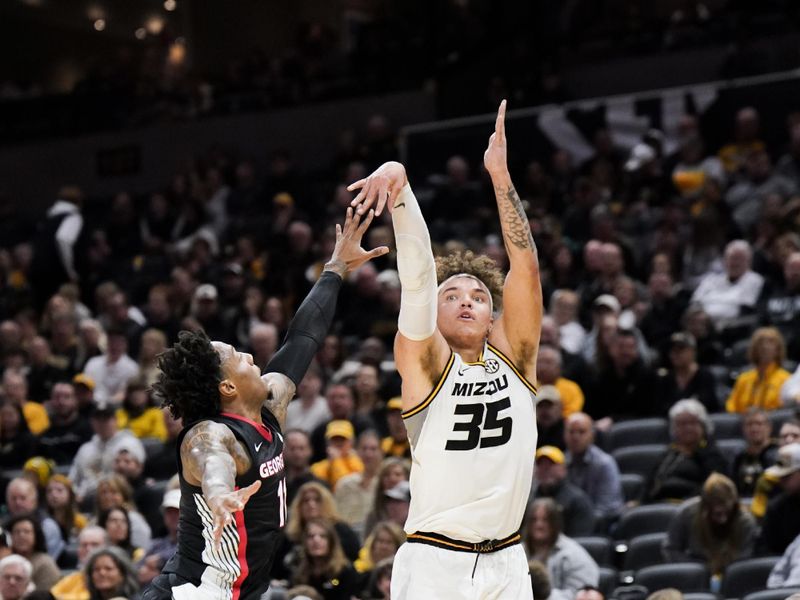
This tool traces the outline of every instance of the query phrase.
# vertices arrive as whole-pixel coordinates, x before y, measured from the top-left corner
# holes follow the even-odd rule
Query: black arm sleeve
[[[284,374],[296,385],[301,381],[329,330],[335,313],[338,294],[343,280],[336,273],[325,271],[320,277],[300,306],[290,324],[283,344],[267,365],[265,372],[276,372]]]

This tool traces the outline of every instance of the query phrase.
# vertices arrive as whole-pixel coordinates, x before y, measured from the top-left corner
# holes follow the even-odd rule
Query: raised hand
[[[505,131],[506,100],[503,100],[500,105],[496,119],[495,128],[495,132],[490,136],[487,149],[484,154],[484,164],[490,175],[504,173],[507,169],[507,149]]]
[[[217,495],[208,499],[208,503],[213,515],[213,528],[212,532],[215,548],[219,549],[224,528],[228,525],[234,522],[234,513],[243,510],[246,504],[249,500],[261,487],[261,481],[258,480],[249,486],[235,491]]]
[[[386,245],[367,251],[361,247],[361,239],[375,216],[375,211],[371,209],[363,219],[360,214],[356,215],[352,207],[348,207],[343,228],[340,224],[336,224],[336,243],[329,264],[335,265],[340,264],[345,272],[353,270],[370,260],[388,253],[389,249]]]
[[[363,214],[375,204],[375,214],[379,216],[388,200],[388,208],[391,213],[394,206],[394,202],[407,181],[405,169],[403,165],[397,162],[392,161],[383,164],[369,176],[353,183],[348,186],[348,191],[360,190],[351,203],[351,207],[356,207],[357,214]]]

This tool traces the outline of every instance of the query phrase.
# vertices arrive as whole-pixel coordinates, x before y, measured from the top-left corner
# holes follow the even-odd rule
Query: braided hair
[[[155,394],[161,401],[163,407],[168,408],[175,419],[183,418],[184,427],[220,413],[221,407],[218,385],[223,379],[220,357],[203,331],[180,331],[176,344],[158,356],[159,375],[152,387]]]

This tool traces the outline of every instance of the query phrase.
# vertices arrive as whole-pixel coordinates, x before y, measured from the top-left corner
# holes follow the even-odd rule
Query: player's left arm
[[[505,248],[509,258],[510,268],[504,284],[502,313],[495,325],[491,338],[502,350],[510,352],[510,357],[529,381],[535,381],[536,364],[543,311],[543,301],[538,256],[528,220],[520,199],[512,183],[507,164],[507,148],[505,130],[506,101],[502,100],[497,116],[495,130],[491,136],[484,157],[484,164],[491,177],[496,197]]]
[[[284,427],[288,405],[329,330],[335,314],[338,295],[344,276],[371,259],[388,253],[388,247],[382,246],[369,251],[361,248],[361,240],[374,217],[374,211],[370,211],[363,218],[348,207],[344,226],[336,224],[336,243],[330,261],[326,264],[320,277],[301,304],[289,325],[286,337],[282,346],[269,362],[262,377],[268,386],[269,393],[264,405],[276,418],[280,426]]]

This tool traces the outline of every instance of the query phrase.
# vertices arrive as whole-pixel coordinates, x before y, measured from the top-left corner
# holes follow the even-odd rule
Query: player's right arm
[[[437,281],[435,264],[428,229],[418,203],[408,182],[404,166],[396,162],[386,162],[368,177],[349,186],[349,190],[361,189],[352,204],[362,213],[375,204],[375,212],[378,216],[386,205],[391,213],[397,250],[397,264],[401,287],[401,303],[394,349],[396,366],[403,380],[402,388],[403,410],[408,411],[425,399],[445,368],[450,355],[450,348],[436,326],[437,310]]]
[[[222,424],[211,421],[200,421],[191,428],[181,443],[180,453],[184,476],[188,483],[201,486],[207,504],[213,513],[214,523],[213,535],[215,543],[219,544],[224,527],[233,522],[233,513],[242,510],[249,499],[260,488],[261,482],[257,481],[246,488],[236,490],[235,481],[236,475],[247,470],[250,465],[250,459],[229,428]]]

